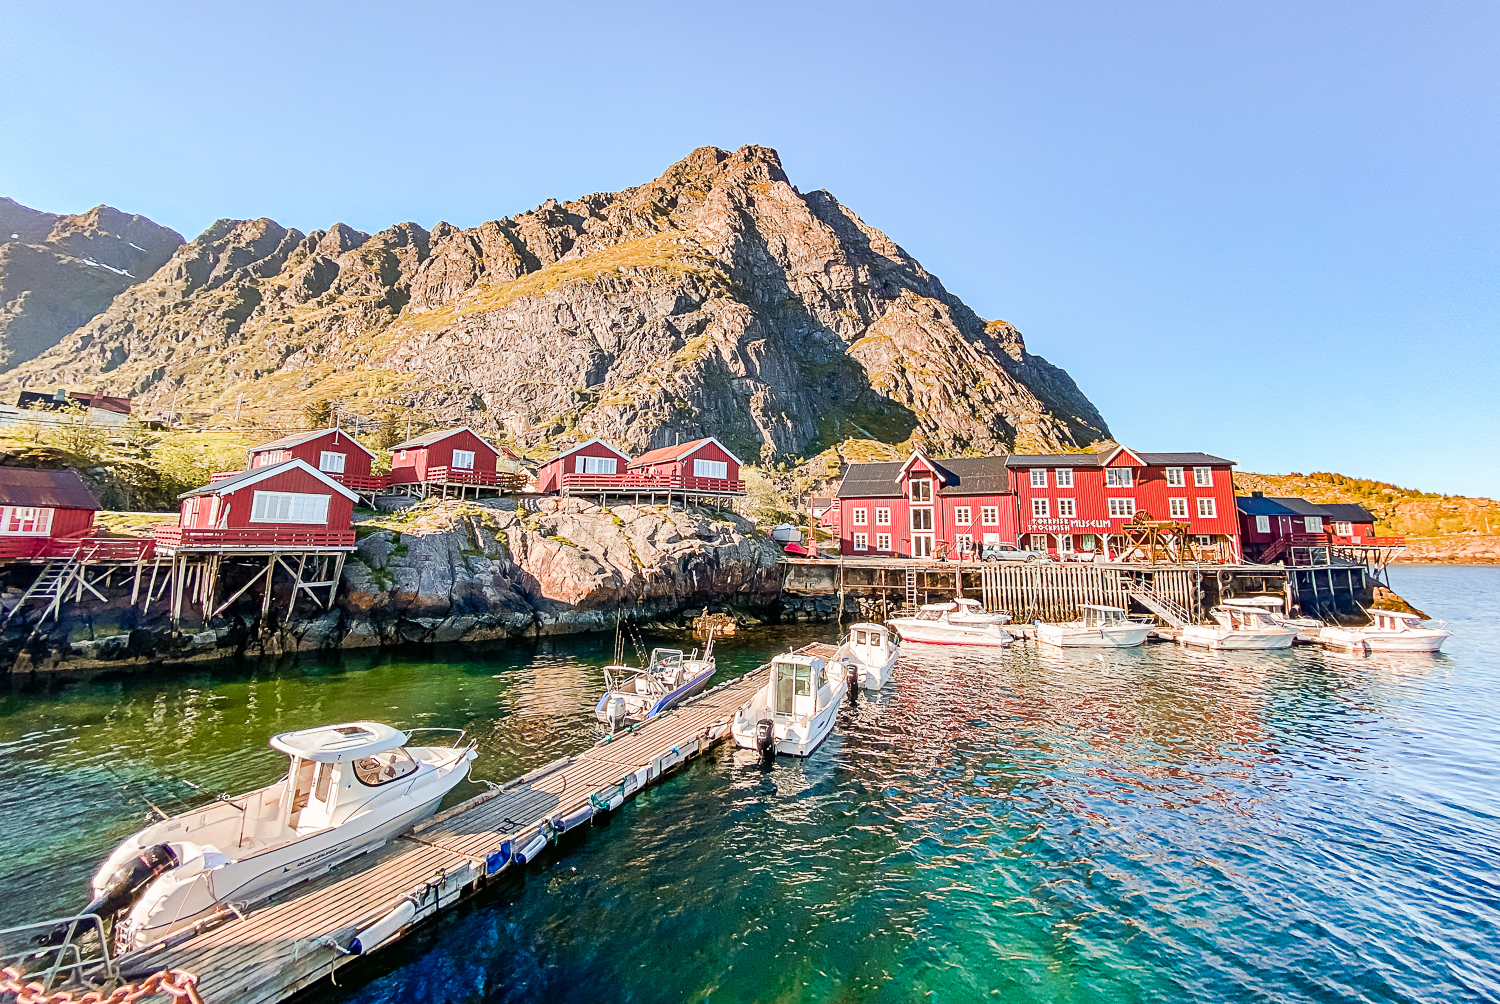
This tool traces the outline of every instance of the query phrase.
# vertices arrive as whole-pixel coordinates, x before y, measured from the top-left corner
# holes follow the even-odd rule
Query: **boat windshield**
[[[362,784],[373,787],[389,783],[407,777],[416,772],[418,765],[404,748],[400,747],[374,755],[357,759],[353,764],[355,776]]]
[[[683,653],[679,650],[653,649],[650,663],[652,670],[665,670],[679,668],[683,661]]]

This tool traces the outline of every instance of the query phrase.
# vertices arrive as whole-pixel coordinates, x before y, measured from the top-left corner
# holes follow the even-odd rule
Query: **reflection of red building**
[[[955,555],[975,551],[985,543],[1014,542],[1016,535],[1015,498],[1009,487],[1004,457],[959,458],[934,461],[916,452],[905,462],[851,463],[838,489],[835,508],[841,555],[929,557],[942,548]]]
[[[1230,556],[1238,556],[1239,527],[1232,481],[1233,461],[1201,453],[1139,453],[1119,446],[1108,454],[1013,455],[1005,460],[1018,509],[1018,530],[1025,535],[1022,546],[1055,553],[1098,552],[1111,559],[1117,552],[1122,527],[1139,513],[1148,513],[1152,520],[1184,522],[1202,546],[1223,545]]]

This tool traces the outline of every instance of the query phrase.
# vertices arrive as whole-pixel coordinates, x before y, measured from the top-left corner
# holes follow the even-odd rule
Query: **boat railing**
[[[457,732],[457,736],[452,744],[454,748],[458,748],[466,733],[466,729],[450,727],[437,727],[425,726],[423,727],[416,727],[402,730],[406,733],[409,740],[412,735],[418,732],[429,731]]]
[[[97,914],[84,914],[37,922],[0,931],[0,968],[11,968],[21,974],[17,982],[24,984],[39,983],[44,994],[57,987],[69,984],[93,989],[106,987],[119,981],[118,963],[110,955],[108,939],[102,919]]]

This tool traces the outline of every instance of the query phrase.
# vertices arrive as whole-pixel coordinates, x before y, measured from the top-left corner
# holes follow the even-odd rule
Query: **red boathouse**
[[[80,543],[79,539],[93,533],[95,513],[102,508],[76,471],[0,467],[0,559],[27,559],[56,554],[61,547],[70,551]]]
[[[730,494],[744,493],[744,484],[740,477],[741,461],[715,438],[709,437],[650,451],[629,463],[628,468],[633,475],[661,481],[665,487],[692,493],[712,492]]]
[[[380,489],[386,486],[386,478],[371,475],[371,467],[375,454],[338,427],[292,435],[249,449],[249,469],[273,466],[295,459],[301,460],[343,485],[356,490]]]
[[[162,550],[198,549],[219,550],[258,549],[286,549],[304,551],[328,549],[353,550],[352,516],[357,494],[301,459],[292,459],[279,464],[249,469],[182,494],[179,525],[155,530],[156,545]]]
[[[471,487],[476,493],[482,488],[500,490],[520,488],[525,479],[519,472],[519,458],[511,451],[493,446],[468,427],[432,431],[392,447],[392,469],[389,476],[390,486],[406,485],[412,493],[426,495],[433,489],[441,489],[445,496],[449,487],[457,487],[461,496]]]
[[[574,447],[542,465],[537,472],[537,491],[542,492],[560,492],[566,487],[587,489],[602,483],[615,483],[626,471],[631,462],[629,455],[596,437]]]

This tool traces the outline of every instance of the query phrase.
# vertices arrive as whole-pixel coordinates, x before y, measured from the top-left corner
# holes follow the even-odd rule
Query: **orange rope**
[[[0,994],[15,994],[15,1004],[126,1004],[159,994],[168,994],[178,1002],[189,1004],[204,1004],[196,989],[197,975],[183,970],[166,970],[156,973],[137,983],[127,983],[117,988],[107,995],[97,991],[90,991],[77,995],[70,991],[46,992],[42,984],[37,982],[21,983],[22,973],[13,967],[0,968]]]

